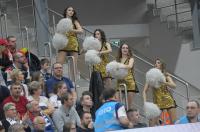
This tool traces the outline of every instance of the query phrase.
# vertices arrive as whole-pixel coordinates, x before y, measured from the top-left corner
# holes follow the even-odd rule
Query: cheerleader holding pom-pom
[[[159,109],[163,111],[164,110],[168,112],[169,113],[170,121],[173,124],[176,120],[176,104],[174,99],[172,95],[171,96],[170,88],[175,88],[176,86],[176,85],[168,73],[166,73],[165,68],[165,64],[160,59],[156,59],[155,64],[155,68],[149,70],[146,75],[146,81],[143,92],[143,98],[145,103],[147,100],[146,94],[149,88],[153,88],[153,98],[154,104],[156,104],[159,108]],[[157,119],[156,118],[151,120],[153,122],[150,122],[150,126],[155,126],[157,121],[156,121]]]
[[[139,92],[136,85],[133,69],[134,64],[134,60],[130,47],[125,43],[121,45],[118,52],[117,62],[122,64],[121,65],[120,67],[126,71],[127,69],[127,75],[122,78],[119,78],[117,81],[117,92],[119,97],[119,92],[120,84],[125,84],[127,86],[128,100],[128,108],[132,108],[133,104],[134,94],[138,92]]]

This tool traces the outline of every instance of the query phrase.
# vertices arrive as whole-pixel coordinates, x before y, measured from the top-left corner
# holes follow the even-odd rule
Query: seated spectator
[[[42,92],[41,96],[46,96],[46,89],[44,79],[40,71],[35,71],[37,72],[33,72],[31,75],[31,81],[36,81],[40,82],[42,90]]]
[[[1,121],[4,117],[3,106],[3,100],[9,96],[10,96],[10,92],[8,88],[4,86],[0,85],[0,119]]]
[[[61,102],[61,96],[65,93],[67,92],[67,87],[65,83],[66,82],[61,81],[57,83],[56,83],[54,87],[54,94],[56,95],[51,96],[49,100],[52,105],[53,103],[54,108],[58,108],[62,105]]]
[[[77,132],[76,129],[76,125],[74,123],[70,122],[69,122],[65,124],[64,124],[63,128],[63,132]]]
[[[13,61],[13,56],[16,52],[16,41],[17,41],[16,37],[12,36],[9,36],[5,39],[7,40],[5,46],[5,48],[2,52],[2,63],[3,61],[2,65],[5,69],[6,68],[12,65]]]
[[[31,130],[25,123],[25,122],[28,118],[27,114],[23,116],[22,120],[20,121],[20,119],[18,119],[18,114],[17,116],[16,108],[14,103],[6,103],[3,108],[5,113],[5,120],[4,118],[1,122],[3,126],[4,127],[6,132],[7,132],[9,127],[11,126],[9,125],[12,125],[18,122],[23,122],[22,123],[24,128],[27,132]],[[26,125],[26,129],[25,127]]]
[[[25,132],[22,124],[18,123],[14,123],[16,124],[12,124],[8,129],[8,132]]]
[[[34,128],[34,119],[39,116],[43,117],[45,121],[45,132],[54,132],[54,127],[55,129],[53,122],[49,116],[44,113],[43,112],[39,106],[39,102],[34,100],[32,101],[31,102],[27,104],[27,108],[29,112],[29,119],[28,123],[31,128],[32,132]]]
[[[81,121],[81,126],[79,127],[78,125],[77,129],[77,132],[94,132],[93,124],[92,117],[90,112],[82,112],[81,117],[80,115]]]
[[[128,120],[125,108],[122,104],[116,101],[117,99],[116,92],[115,90],[111,88],[106,88],[108,89],[104,89],[103,93],[102,91],[103,98],[105,101],[103,105],[96,111],[95,116],[95,122],[94,129],[95,127],[95,132],[100,132],[117,130],[121,130],[125,128],[133,128],[133,123]]]
[[[76,109],[79,115],[80,116],[82,112],[89,112],[92,114],[92,118],[94,121],[95,117],[95,113],[93,109],[92,110],[93,104],[92,97],[92,93],[88,91],[84,91],[82,94],[81,98],[80,99],[80,105],[77,106]]]
[[[20,83],[22,87],[21,97],[22,96],[28,97],[29,94],[27,85],[23,83],[24,81],[24,76],[22,72],[18,69],[13,69],[10,75],[10,77],[12,81],[12,83]],[[7,87],[10,89],[10,86]]]
[[[50,72],[49,74],[48,72],[50,65],[49,67],[50,63],[49,60],[46,58],[42,59],[41,59],[40,63],[41,65],[41,69],[40,72],[42,73],[45,83],[51,76]]]
[[[127,114],[129,121],[133,123],[133,127],[136,128],[148,127],[146,126],[148,125],[144,123],[140,123],[140,117],[139,110],[135,109],[129,109],[127,112]]]
[[[48,98],[44,96],[40,96],[42,91],[40,83],[36,81],[32,81],[34,82],[31,82],[29,86],[29,90],[30,96],[28,98],[29,101],[33,101],[34,100],[39,102],[39,106],[40,106],[43,111],[44,109],[44,113],[48,115],[50,115],[54,112],[54,108],[50,102],[49,102]]]
[[[24,116],[27,111],[26,106],[28,102],[27,98],[23,96],[21,96],[22,87],[21,86],[19,83],[15,83],[11,85],[10,88],[10,93],[11,95],[6,98],[3,102],[3,105],[5,105],[5,104],[10,102],[14,103],[16,107],[17,113],[19,113],[20,117],[20,119]]]
[[[75,108],[73,106],[74,102],[72,94],[69,92],[66,93],[61,96],[61,101],[62,105],[54,112],[52,117],[58,131],[59,132],[63,132],[63,128],[64,124],[68,123],[69,122],[73,122],[77,125],[80,126],[80,117],[79,117],[77,112]]]
[[[24,75],[25,81],[25,83],[28,83],[30,81],[30,77],[29,66],[27,60],[28,59],[26,59],[24,54],[20,52],[16,52],[13,56],[13,64],[9,67],[7,68],[5,72],[7,73],[7,77],[6,81],[8,86],[11,82],[10,74],[13,69],[20,69]]]
[[[63,76],[63,68],[62,64],[58,63],[54,63],[52,67],[53,76],[49,79],[46,82],[47,92],[49,97],[53,95],[53,88],[56,83],[60,81],[64,81],[66,83],[68,90],[68,91],[72,92],[72,94],[75,102],[77,98],[77,95],[74,87],[71,80],[70,79]]]
[[[42,116],[38,116],[34,118],[33,123],[34,128],[33,132],[45,132],[45,127],[46,123],[44,118]]]
[[[197,101],[193,100],[191,102],[190,100],[187,104],[186,111],[186,115],[181,117],[179,120],[177,120],[175,124],[180,124],[193,123],[200,122],[200,120],[198,118],[199,111],[200,109],[200,105]]]

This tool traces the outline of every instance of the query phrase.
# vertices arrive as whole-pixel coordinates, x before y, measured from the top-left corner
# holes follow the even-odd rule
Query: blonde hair
[[[10,76],[13,82],[16,82],[18,78],[19,74],[21,71],[18,69],[13,69]]]

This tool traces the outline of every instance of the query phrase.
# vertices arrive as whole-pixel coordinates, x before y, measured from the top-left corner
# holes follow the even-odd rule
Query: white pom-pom
[[[115,61],[111,61],[113,62],[108,63],[106,67],[106,71],[113,77],[117,79],[121,79],[125,78],[128,74],[128,70],[121,67],[123,67],[123,64],[119,63]]]
[[[83,43],[83,49],[86,50],[95,50],[99,51],[101,48],[101,43],[98,39],[93,37],[94,36],[88,36],[90,37],[86,37]]]
[[[151,102],[144,102],[144,109],[146,116],[148,119],[152,119],[157,117],[160,116],[161,112],[161,111],[156,104],[155,104]]]
[[[85,54],[85,61],[88,63],[93,65],[94,64],[99,64],[101,61],[101,59],[98,54],[99,54],[99,52],[95,50],[88,50]]]
[[[148,85],[155,88],[159,88],[164,81],[165,83],[165,79],[166,80],[164,75],[160,70],[156,68],[153,68],[149,70],[146,74],[146,81]]]
[[[72,20],[68,18],[65,18],[61,19],[58,23],[56,28],[56,32],[63,34],[67,33],[68,32],[73,29],[73,27]]]
[[[65,48],[67,46],[68,40],[66,36],[62,34],[56,33],[55,34],[53,37],[52,42],[54,48],[58,50]]]

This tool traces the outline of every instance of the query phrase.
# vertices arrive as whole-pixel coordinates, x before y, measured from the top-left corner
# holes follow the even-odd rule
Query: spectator
[[[73,106],[74,102],[73,97],[71,93],[68,92],[66,93],[61,96],[61,102],[62,104],[60,108],[59,108],[54,112],[52,117],[58,131],[59,132],[63,132],[63,128],[64,124],[65,124],[69,122],[74,122],[76,125],[80,126],[80,119],[75,108]]]
[[[82,97],[80,99],[80,103],[79,107],[78,105],[76,109],[79,115],[80,116],[82,112],[87,112],[91,113],[93,121],[95,118],[95,113],[93,109],[92,110],[93,104],[92,97],[92,93],[88,91],[84,91],[82,94]]]
[[[14,123],[16,124],[12,124],[8,129],[8,132],[25,132],[22,124],[18,123]]]
[[[144,123],[140,123],[140,115],[139,110],[135,109],[129,109],[127,112],[127,114],[129,121],[133,123],[133,127],[136,128],[148,127],[146,126],[148,125]]]
[[[82,112],[80,117],[81,119],[81,126],[79,127],[78,125],[77,129],[77,132],[94,132],[93,124],[92,117],[92,116],[90,112]]]
[[[29,122],[28,120],[29,125],[33,131],[34,128],[33,128],[35,124],[34,123],[34,119],[39,116],[42,116],[40,117],[44,118],[45,122],[45,132],[54,132],[54,127],[55,129],[53,122],[49,116],[44,113],[43,112],[39,106],[39,102],[34,100],[32,101],[31,102],[27,104],[27,108],[29,112]]]
[[[63,128],[63,132],[77,132],[76,129],[76,125],[74,123],[70,122],[69,122],[65,124],[64,124]]]
[[[38,116],[34,118],[33,123],[34,128],[33,132],[45,132],[45,124],[46,126],[45,119],[43,118],[44,117]]]
[[[0,85],[0,119],[1,121],[4,117],[3,107],[3,103],[4,99],[8,97],[9,95],[10,97],[10,92],[8,88],[4,86]]]
[[[46,84],[47,90],[49,97],[53,95],[53,87],[56,83],[60,81],[64,81],[66,83],[68,90],[68,91],[72,92],[74,100],[75,101],[77,97],[74,86],[73,85],[70,79],[63,76],[63,68],[62,64],[58,63],[54,63],[52,67],[53,75],[50,79],[47,80]]]
[[[40,96],[42,91],[40,83],[36,81],[34,81],[30,83],[29,88],[30,96],[28,98],[29,101],[33,101],[34,100],[39,102],[39,106],[40,106],[43,111],[44,109],[44,113],[48,115],[50,115],[54,112],[54,108],[50,102],[49,102],[48,98],[44,96]]]
[[[28,96],[29,94],[27,85],[23,83],[24,81],[24,76],[22,72],[18,69],[13,69],[10,75],[10,77],[12,81],[12,83],[20,83],[22,88],[21,96],[29,97]],[[10,89],[10,86],[7,87]]]
[[[49,74],[48,72],[50,65],[49,67],[50,63],[49,60],[46,58],[42,59],[41,59],[40,63],[41,65],[41,69],[40,72],[42,73],[45,83],[51,76],[50,72]]]
[[[25,83],[29,83],[28,82],[30,78],[29,67],[27,60],[28,59],[26,59],[24,54],[20,52],[16,52],[13,56],[13,64],[9,67],[7,68],[5,72],[7,73],[7,77],[6,81],[8,86],[11,82],[10,74],[13,69],[20,69],[24,75],[25,81]]]
[[[62,105],[61,102],[61,97],[63,94],[67,92],[67,87],[65,83],[66,82],[61,81],[57,83],[56,83],[54,87],[54,94],[56,95],[51,96],[50,99],[49,98],[51,104],[53,104],[54,108],[58,108]]]
[[[6,47],[2,53],[2,57],[3,63],[4,68],[6,68],[12,65],[13,61],[13,56],[16,52],[16,41],[17,41],[16,37],[12,36],[8,36],[7,38],[7,42],[6,45],[5,43]]]
[[[42,73],[39,71],[35,71],[37,72],[33,72],[31,75],[31,81],[36,81],[40,82],[42,90],[42,94],[40,95],[45,96],[46,96],[46,89],[44,79]]]
[[[10,88],[10,94],[12,94],[3,101],[4,106],[5,104],[10,102],[14,103],[16,107],[17,113],[19,113],[20,117],[20,119],[22,118],[27,111],[26,106],[28,102],[29,101],[25,98],[27,97],[21,96],[21,94],[22,88],[20,84],[19,83],[15,83],[11,85]]]
[[[121,130],[125,128],[132,128],[133,126],[133,124],[128,120],[125,108],[122,104],[117,102],[116,99],[116,92],[114,89],[108,88],[103,90],[103,97],[105,101],[103,105],[96,111],[95,118],[95,122],[94,129],[95,127],[95,132],[102,132],[106,131]]]
[[[180,124],[193,123],[200,122],[200,119],[198,119],[199,109],[200,111],[200,105],[197,101],[193,100],[191,102],[190,100],[187,104],[186,111],[186,115],[181,117],[179,120],[177,120],[175,124]]]
[[[31,130],[25,123],[25,122],[28,118],[27,114],[24,115],[22,119],[23,120],[18,119],[18,114],[17,116],[16,108],[14,103],[6,103],[3,108],[5,113],[5,119],[4,119],[1,121],[3,126],[4,126],[6,132],[8,131],[9,126],[14,124],[18,122],[22,122],[23,125],[24,123],[24,127],[27,132]],[[26,129],[25,127],[26,125]]]

